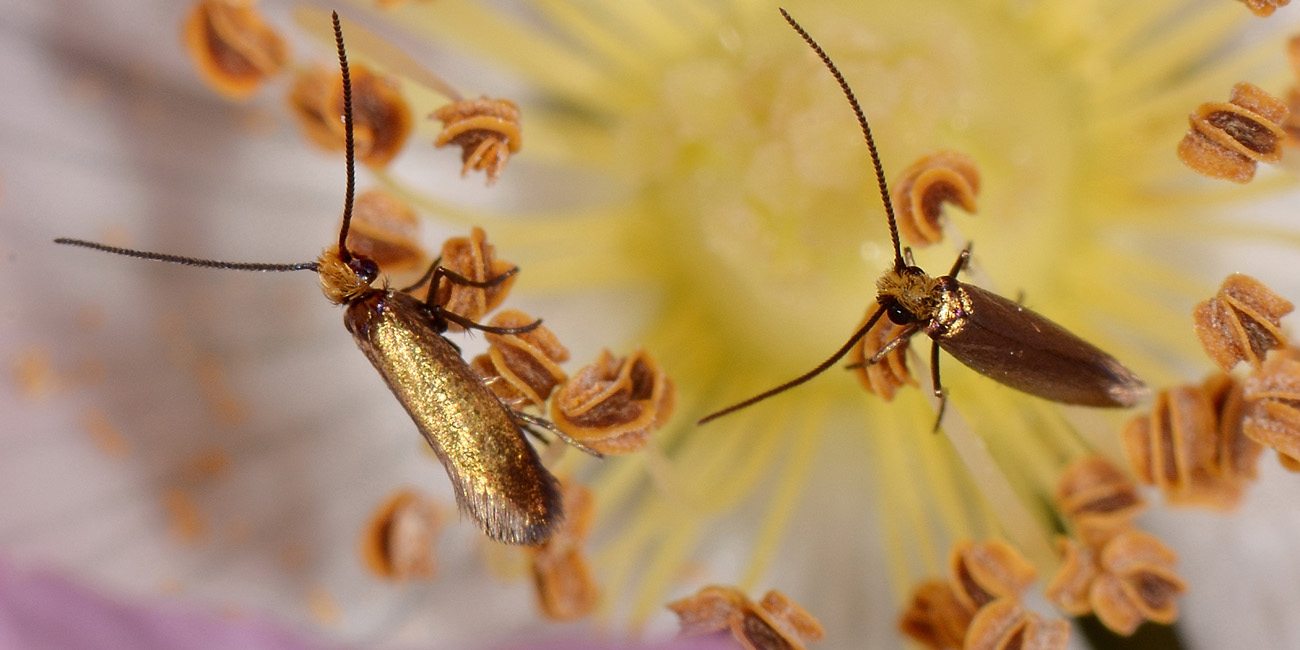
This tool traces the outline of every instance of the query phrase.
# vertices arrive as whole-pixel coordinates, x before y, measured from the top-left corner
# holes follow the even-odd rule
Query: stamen
[[[958,601],[974,612],[997,599],[1005,597],[1018,597],[1036,578],[1036,570],[1015,548],[1003,540],[993,539],[979,544],[966,540],[953,545],[949,554],[949,577]]]
[[[1262,367],[1245,380],[1243,390],[1246,414],[1242,429],[1244,434],[1262,445],[1276,450],[1282,463],[1292,471],[1300,471],[1300,351],[1292,348],[1271,352]]]
[[[1175,596],[1186,590],[1186,585],[1174,569],[1178,556],[1154,536],[1129,527],[1109,538],[1085,544],[1063,536],[1057,539],[1062,562],[1058,571],[1046,589],[1046,599],[1076,617],[1093,612],[1106,627],[1120,635],[1130,636],[1145,619],[1169,625],[1177,620],[1178,612]]]
[[[480,99],[459,101],[442,107],[429,117],[443,121],[444,127],[433,144],[437,149],[450,144],[462,147],[462,177],[472,171],[485,171],[487,185],[495,184],[504,169],[511,155],[518,152],[522,145],[522,141],[519,108],[513,103],[504,99],[489,99],[485,97]]]
[[[1249,276],[1240,273],[1230,275],[1223,283],[1214,297],[1197,305],[1193,313],[1195,330],[1206,352],[1223,371],[1230,371],[1239,362],[1245,360],[1258,370],[1268,350],[1286,346],[1287,340],[1280,328],[1280,319],[1294,309],[1294,305],[1271,290],[1261,282]]]
[[[898,621],[899,630],[907,637],[929,648],[940,650],[962,647],[973,616],[969,608],[958,600],[950,584],[942,580],[931,580],[918,585]]]
[[[1253,178],[1257,162],[1275,162],[1281,159],[1281,146],[1286,135],[1281,125],[1288,113],[1288,105],[1251,84],[1242,82],[1234,86],[1228,102],[1211,102],[1203,104],[1189,118],[1191,128],[1178,146],[1178,157],[1191,169],[1206,176],[1245,183]]]
[[[645,352],[639,350],[627,358],[616,358],[605,350],[596,361],[580,370],[556,392],[551,409],[551,418],[560,429],[599,452],[609,454],[629,453],[643,448],[649,441],[649,435],[664,424],[671,415],[676,399],[676,392],[672,382]]]
[[[1144,510],[1145,504],[1131,479],[1102,456],[1090,455],[1075,460],[1062,472],[1054,492],[1054,505],[1083,539],[1099,541],[1112,537],[1117,531],[1130,527],[1135,517]]]
[[[430,261],[419,241],[419,229],[421,221],[415,211],[402,201],[380,190],[371,190],[361,194],[357,197],[347,239],[347,248],[355,255],[373,260],[386,273],[422,268]]]
[[[898,337],[903,327],[895,324],[886,318],[880,318],[851,351],[848,357],[849,365],[857,376],[864,389],[870,393],[878,395],[886,402],[892,401],[898,389],[905,385],[918,386],[917,381],[908,370],[907,359],[908,346],[906,344],[898,346],[874,364],[867,365],[866,362],[871,359],[888,343]],[[859,328],[879,309],[879,304],[873,301],[869,306]]]
[[[1157,395],[1151,414],[1138,417],[1129,422],[1122,434],[1129,459],[1140,480],[1159,487],[1170,504],[1197,505],[1227,510],[1238,503],[1249,477],[1255,476],[1254,463],[1260,449],[1243,436],[1240,425],[1241,388],[1234,388],[1232,379],[1225,375],[1211,378],[1205,385],[1182,385],[1163,390]],[[1225,409],[1226,418],[1222,421],[1215,403]],[[1224,452],[1234,454],[1225,459]],[[1232,438],[1221,439],[1221,434]]]
[[[1001,540],[994,539],[978,544],[967,541],[956,543],[951,550],[950,576],[948,581],[928,580],[917,586],[899,619],[899,629],[911,639],[936,650],[955,648],[973,649],[1032,648],[1063,650],[1068,640],[1069,625],[1061,619],[1045,622],[1034,613],[1025,611],[1020,604],[1020,594],[1034,581],[1035,569],[1015,548]]]
[[[564,523],[556,533],[542,545],[529,549],[532,569],[539,605],[544,616],[555,621],[571,621],[590,615],[600,603],[600,591],[583,549],[591,524],[594,498],[590,490],[584,486],[566,481],[562,490],[566,516]]]
[[[993,602],[981,608],[972,619],[961,648],[965,650],[1065,650],[1068,644],[1070,627],[1068,622],[1059,618],[1046,621],[1036,613],[1024,609],[1017,598],[1007,597]]]
[[[543,325],[521,334],[507,335],[488,333],[484,336],[490,344],[487,353],[476,357],[471,365],[505,403],[516,409],[528,406],[542,407],[556,387],[567,380],[569,376],[557,365],[569,359],[569,352],[549,329]],[[506,310],[495,315],[488,325],[495,327],[518,328],[534,323],[536,319],[518,310]]]
[[[737,589],[719,586],[709,586],[693,596],[670,603],[666,606],[679,616],[683,636],[705,635],[726,630],[747,649],[754,650],[803,650],[808,643],[820,640],[826,635],[819,622],[810,614],[779,591],[769,591],[757,606]]]
[[[437,569],[435,546],[436,539],[447,518],[447,514],[434,501],[412,489],[404,488],[393,493],[377,507],[363,531],[361,550],[363,564],[376,576],[391,581],[427,581],[435,576]]]
[[[495,258],[495,247],[487,242],[486,233],[476,226],[469,237],[458,237],[445,240],[441,250],[441,265],[448,270],[475,282],[486,282],[499,277],[516,268],[514,264]],[[515,276],[511,275],[498,283],[485,287],[478,287],[444,281],[436,289],[435,303],[444,309],[476,322],[504,301],[515,281]],[[460,331],[464,328],[452,322],[449,326],[450,331]]]
[[[279,73],[289,60],[287,47],[276,31],[272,29],[252,3],[227,0],[206,0],[195,4],[184,24],[183,35],[187,51],[203,77],[214,90],[232,99],[241,99],[250,96],[267,80]]]
[[[354,134],[357,160],[373,168],[383,168],[401,152],[413,128],[411,113],[395,79],[371,71],[368,67],[353,63],[350,68],[354,107]],[[345,129],[340,117],[343,113],[343,90],[341,77],[321,67],[312,67],[299,72],[287,98],[291,113],[311,141],[329,151],[342,151],[345,146]]]
[[[1255,15],[1261,17],[1266,17],[1271,16],[1276,9],[1283,7],[1289,4],[1290,0],[1237,0],[1243,4]]]
[[[964,154],[951,151],[941,151],[922,157],[902,172],[892,191],[893,202],[899,212],[897,216],[899,232],[912,247],[926,247],[943,239],[942,222],[944,204],[951,203],[972,214],[976,212],[976,198],[980,189],[980,176],[973,160]]]

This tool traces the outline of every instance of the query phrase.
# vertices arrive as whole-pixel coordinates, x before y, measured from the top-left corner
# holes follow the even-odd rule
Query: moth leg
[[[550,446],[551,440],[539,432],[530,425],[520,424],[520,428],[539,443],[545,445]]]
[[[939,371],[939,355],[940,349],[937,341],[932,343],[931,358],[930,362],[934,396],[939,399],[939,405],[938,412],[932,433],[937,433],[939,429],[946,408],[947,396],[942,386]]]
[[[847,365],[845,368],[851,370],[873,365],[877,364],[886,356],[902,345],[908,342],[920,329],[919,325],[915,324],[909,324],[893,339],[888,342],[869,359]]]
[[[509,410],[519,427],[540,444],[548,446],[553,442],[540,432],[530,423],[522,421],[520,416],[527,415],[507,405],[507,410]]]
[[[529,425],[544,428],[557,436],[569,445],[578,449],[596,458],[603,458],[603,454],[599,453],[560,430],[556,425],[547,419],[535,416],[516,410],[511,410],[513,417],[522,425]]]
[[[458,355],[463,355],[463,351],[461,347],[447,337],[443,336],[444,341],[451,345]]]
[[[541,325],[542,320],[538,319],[531,323],[520,327],[499,327],[486,325],[479,323],[435,305],[429,305],[436,316],[455,323],[467,329],[474,329],[490,333],[506,335],[510,335],[526,333],[535,329]]]
[[[415,283],[400,290],[403,293],[411,293],[430,281],[436,269],[440,266],[441,256],[436,258],[421,277]]]
[[[513,267],[497,276],[483,281],[479,281],[473,280],[441,266],[437,266],[433,272],[433,284],[436,285],[441,278],[445,278],[450,282],[454,284],[479,288],[488,288],[499,284],[519,272],[519,267]]]
[[[484,281],[473,280],[441,266],[437,260],[430,268],[429,287],[424,303],[431,308],[436,307],[435,300],[437,296],[437,290],[440,286],[441,280],[445,279],[452,284],[478,288],[487,288],[497,285],[519,272],[519,267],[515,266],[499,275]],[[423,285],[423,280],[415,286]]]
[[[518,396],[508,399],[504,398],[498,393],[497,397],[508,410],[515,411],[527,405],[528,401],[526,397]],[[487,378],[483,378],[483,383],[490,388],[500,383],[507,381],[500,375],[496,375]]]
[[[961,252],[948,274],[948,276],[955,278],[966,266],[970,257],[973,245],[973,242],[968,244]]]

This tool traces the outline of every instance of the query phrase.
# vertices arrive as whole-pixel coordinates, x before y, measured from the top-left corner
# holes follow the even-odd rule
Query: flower
[[[930,435],[934,414],[922,391],[903,389],[890,404],[862,393],[855,378],[834,373],[702,429],[691,419],[793,377],[827,356],[859,323],[877,276],[892,260],[870,167],[847,105],[821,65],[765,2],[682,4],[674,14],[651,2],[608,3],[598,18],[565,1],[539,4],[523,17],[478,2],[410,3],[377,17],[387,28],[469,53],[477,65],[500,64],[520,87],[465,74],[462,94],[511,95],[529,137],[491,190],[459,179],[459,152],[409,150],[373,178],[442,221],[441,237],[481,224],[522,271],[513,294],[541,301],[548,326],[583,360],[631,330],[678,385],[677,417],[645,453],[600,463],[566,455],[557,468],[583,476],[597,498],[590,556],[613,618],[637,624],[664,620],[663,603],[718,580],[754,594],[770,584],[790,594],[826,624],[829,638],[898,643],[891,623],[910,586],[938,570],[950,542],[1001,532],[1038,566],[1054,563],[1046,496],[1065,462],[1093,450],[1118,458],[1121,413],[1079,413],[1014,392],[945,359],[941,370],[950,396],[944,436]],[[0,537],[9,548],[130,591],[176,588],[199,600],[267,611],[356,640],[469,640],[529,618],[529,593],[479,578],[399,590],[368,583],[351,545],[363,517],[397,482],[440,482],[399,411],[303,279],[211,274],[46,251],[36,242],[73,228],[159,250],[254,260],[309,257],[333,231],[342,185],[337,156],[315,158],[275,116],[273,101],[238,109],[218,102],[140,25],[179,24],[179,10],[158,4],[146,21],[125,8],[95,28],[143,47],[86,57],[93,67],[59,80],[84,102],[58,115],[59,94],[37,95],[14,114],[55,126],[28,132],[25,164],[6,165],[5,201],[60,226],[16,250],[14,304],[42,305],[4,345],[45,353],[63,389],[37,399],[6,395],[29,442],[0,471],[32,498],[14,506]],[[1192,255],[1229,239],[1291,232],[1225,220],[1290,179],[1264,171],[1244,190],[1193,177],[1173,156],[1189,111],[1246,78],[1265,86],[1283,78],[1281,38],[1226,47],[1249,17],[1238,3],[1145,2],[1139,11],[1101,3],[929,2],[802,2],[788,7],[828,51],[857,90],[891,175],[933,150],[961,150],[980,168],[979,216],[950,215],[946,242],[916,254],[930,272],[945,269],[968,239],[976,244],[968,281],[1025,303],[1123,360],[1155,387],[1186,380],[1187,365],[1203,363],[1186,313],[1223,276]],[[1186,611],[1216,612],[1235,603],[1198,580],[1230,562],[1185,561]],[[1291,509],[1256,502],[1234,521],[1279,541]],[[1153,515],[1168,544],[1188,559],[1204,550],[1172,514]],[[440,566],[478,567],[475,531],[463,525]],[[97,360],[110,380],[79,382],[70,369]],[[93,409],[111,424],[92,439],[76,422]],[[70,42],[96,47],[81,26],[52,17]],[[51,167],[63,192],[25,193]],[[1182,624],[1210,639],[1215,617],[1186,615]],[[120,458],[97,453],[110,430],[129,448]],[[621,305],[609,325],[585,312],[595,303]],[[417,116],[446,101],[414,89]],[[1278,624],[1262,606],[1233,616]],[[1267,586],[1269,596],[1298,599],[1291,586]],[[1272,560],[1294,563],[1286,545],[1277,541]],[[122,150],[108,124],[135,134]],[[229,465],[198,463],[215,450]]]
[[[0,608],[5,614],[0,620],[0,637],[9,648],[29,648],[50,647],[54,642],[61,650],[139,648],[142,640],[147,639],[153,644],[149,647],[197,650],[204,648],[237,647],[253,650],[305,650],[324,647],[298,638],[261,620],[217,615],[211,612],[191,611],[177,606],[146,608],[137,603],[125,603],[111,600],[63,577],[44,572],[22,570],[0,560]]]
[[[165,648],[169,650],[203,650],[217,648],[240,648],[246,650],[320,650],[339,646],[315,641],[252,617],[201,611],[174,605],[147,604],[110,599],[67,578],[47,572],[23,570],[0,558],[0,610],[6,615],[0,618],[0,638],[8,648],[34,648],[57,647],[61,650],[114,650],[120,648]],[[543,641],[496,646],[503,650],[635,650],[629,645],[604,642],[548,642]],[[640,647],[644,650],[724,650],[723,639],[689,639]]]

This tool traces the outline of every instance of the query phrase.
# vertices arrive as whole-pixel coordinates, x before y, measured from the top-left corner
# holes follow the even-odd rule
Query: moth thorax
[[[330,246],[323,251],[317,262],[317,268],[322,290],[326,298],[333,304],[344,304],[360,296],[368,290],[373,279],[365,279],[340,258],[338,246]]]
[[[909,267],[901,270],[890,267],[877,281],[878,301],[889,298],[920,320],[925,321],[931,319],[940,302],[939,280],[914,267]]]

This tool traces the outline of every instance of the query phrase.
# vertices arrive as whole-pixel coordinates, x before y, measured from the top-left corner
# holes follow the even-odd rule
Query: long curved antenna
[[[352,92],[349,69],[339,14],[334,10],[332,17],[342,78],[344,108],[345,144],[345,154],[347,178],[345,200],[338,247],[341,260],[346,263],[352,260],[352,255],[346,245],[353,208],[355,192],[355,159],[354,120],[352,102]]]
[[[332,12],[332,18],[342,75],[347,181],[342,223],[339,236],[339,254],[342,261],[349,262],[354,258],[346,246],[355,195],[355,148],[351,83],[340,19],[337,12]],[[257,271],[281,271],[318,270],[316,262],[287,264],[228,262],[116,247],[90,241],[67,238],[58,238],[53,241],[58,244],[77,246],[114,254],[137,258],[192,266],[230,270]]]
[[[316,262],[289,264],[230,262],[197,258],[117,247],[90,241],[68,238],[56,238],[53,243],[81,247],[124,256],[191,266],[230,270],[276,272],[284,271],[317,270]]]
[[[708,415],[697,421],[698,426],[749,406],[802,384],[828,369],[846,355],[858,341],[862,339],[877,322],[885,312],[885,308],[881,307],[853,334],[845,344],[830,357],[811,370],[796,378],[757,395]]]
[[[902,270],[906,266],[902,256],[900,239],[895,216],[882,164],[867,120],[855,95],[842,74],[821,47],[793,18],[785,9],[781,7],[780,11],[784,18],[815,52],[835,78],[855,112],[866,141],[875,170],[881,196],[886,211],[895,254],[895,270]]]

